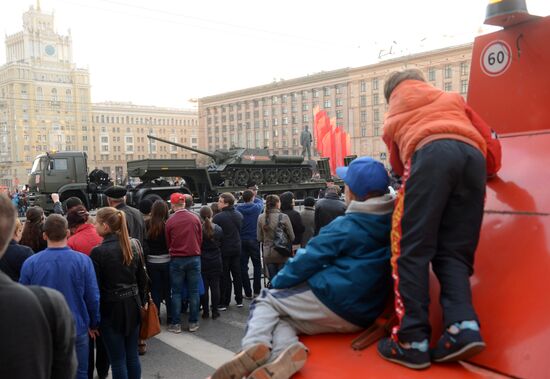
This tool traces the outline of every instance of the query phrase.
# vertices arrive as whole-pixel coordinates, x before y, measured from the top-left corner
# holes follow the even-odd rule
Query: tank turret
[[[313,174],[312,166],[304,161],[303,156],[279,155],[271,155],[268,149],[240,148],[220,149],[210,152],[187,146],[179,143],[148,135],[149,139],[155,140],[208,156],[214,161],[208,168],[214,182],[229,185],[245,186],[248,182],[252,181],[258,184],[281,184],[309,182]]]

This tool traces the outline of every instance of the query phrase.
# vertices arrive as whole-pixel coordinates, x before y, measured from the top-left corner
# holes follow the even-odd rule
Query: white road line
[[[163,330],[160,334],[155,337],[161,341],[182,352],[192,357],[213,368],[217,368],[233,357],[235,353],[187,332],[183,332],[180,334],[176,334]]]

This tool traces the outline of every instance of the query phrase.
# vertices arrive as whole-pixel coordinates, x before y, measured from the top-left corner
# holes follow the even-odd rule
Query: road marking
[[[192,357],[213,368],[217,368],[229,360],[232,359],[235,353],[187,332],[183,332],[180,334],[176,334],[163,330],[160,334],[155,337],[161,341],[182,352]]]

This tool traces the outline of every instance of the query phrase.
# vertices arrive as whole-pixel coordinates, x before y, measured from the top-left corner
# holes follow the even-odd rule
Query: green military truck
[[[29,197],[30,205],[40,206],[47,212],[53,211],[52,193],[59,193],[61,203],[70,197],[79,197],[89,210],[107,205],[106,198],[103,191],[113,184],[108,174],[101,170],[95,169],[88,173],[87,154],[83,152],[62,151],[62,152],[40,154],[35,158],[29,178]],[[187,159],[157,160],[147,159],[127,162],[129,176],[140,177],[141,182],[137,187],[128,188],[127,203],[132,206],[137,207],[142,200],[147,199],[154,201],[160,199],[167,200],[173,192],[191,193],[184,185],[174,186],[164,179],[179,171],[196,167],[195,161]]]

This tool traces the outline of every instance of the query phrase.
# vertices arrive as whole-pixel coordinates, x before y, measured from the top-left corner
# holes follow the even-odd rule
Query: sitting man
[[[393,199],[387,192],[389,178],[383,165],[369,157],[363,157],[354,160],[349,166],[337,168],[337,173],[344,180],[347,209],[345,215],[339,217],[327,226],[290,260],[272,280],[273,290],[263,289],[260,295],[250,306],[250,313],[246,334],[242,341],[242,351],[213,374],[212,379],[248,376],[255,379],[266,378],[289,378],[303,367],[307,358],[308,350],[297,338],[297,333],[313,334],[328,333],[351,333],[369,326],[381,314],[391,292],[390,247],[391,218],[393,209]]]

